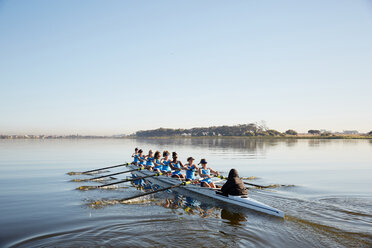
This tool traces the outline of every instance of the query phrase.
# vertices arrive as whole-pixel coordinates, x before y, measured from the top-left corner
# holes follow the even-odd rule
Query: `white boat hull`
[[[231,196],[231,195],[227,197],[216,193],[213,189],[207,188],[203,188],[198,185],[186,185],[179,188],[190,191],[197,194],[205,196],[244,208],[249,209],[284,218],[284,212],[248,197],[244,196]],[[145,179],[153,184],[158,185],[162,187],[166,187],[179,184],[181,180],[173,178],[166,176],[156,176],[147,178]],[[154,174],[155,173],[147,170],[138,171],[131,173],[138,177],[140,177]],[[134,165],[128,166],[133,169],[139,168]]]

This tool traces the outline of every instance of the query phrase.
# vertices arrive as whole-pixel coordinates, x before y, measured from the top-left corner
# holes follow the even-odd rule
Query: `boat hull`
[[[278,209],[272,207],[246,196],[224,196],[216,193],[214,189],[201,187],[198,185],[186,185],[178,189],[185,191],[189,191],[199,195],[201,195],[230,204],[244,208],[249,209],[283,218],[284,218],[284,212]],[[161,187],[168,187],[174,185],[180,184],[182,182],[178,179],[166,176],[156,176],[152,177],[146,178],[146,180],[155,185],[159,185]],[[155,173],[147,170],[142,170],[131,173],[136,177],[140,177],[154,174]],[[131,168],[134,169],[139,168],[134,165],[130,165]]]

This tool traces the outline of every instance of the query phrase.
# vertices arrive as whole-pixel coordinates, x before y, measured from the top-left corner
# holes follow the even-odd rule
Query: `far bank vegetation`
[[[323,130],[309,130],[307,134],[298,134],[296,130],[289,129],[284,132],[277,131],[277,130],[268,128],[265,124],[249,123],[251,124],[244,124],[229,126],[226,125],[222,126],[200,127],[196,128],[184,129],[158,128],[159,129],[137,131],[133,136],[140,137],[212,137],[216,136],[239,137],[274,137],[281,138],[279,137],[288,138],[294,137],[301,138],[313,138],[317,137],[324,138],[359,138],[368,138],[368,136],[372,135],[372,131],[368,133],[363,135],[351,136],[346,136],[341,133],[333,133],[329,131]],[[353,130],[351,135],[355,135],[359,133]]]
[[[152,130],[143,130],[135,132],[135,136],[140,137],[159,137],[182,136],[186,137],[190,136],[194,137],[207,136],[231,136],[262,137],[264,136],[281,137],[288,135],[297,135],[297,132],[293,130],[289,130],[284,133],[280,132],[276,130],[267,128],[265,125],[261,125],[254,123],[245,124],[230,126],[225,125],[221,126],[203,127],[187,129],[180,129],[160,128]]]

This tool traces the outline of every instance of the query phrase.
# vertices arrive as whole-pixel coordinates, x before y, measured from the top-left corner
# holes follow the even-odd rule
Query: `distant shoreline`
[[[257,139],[372,139],[372,131],[365,133],[360,133],[356,130],[344,130],[343,133],[324,130],[316,130],[314,129],[308,130],[308,133],[299,133],[293,129],[289,129],[284,132],[280,132],[274,129],[269,129],[265,124],[249,123],[230,126],[225,125],[221,126],[202,127],[198,127],[186,129],[159,128],[150,130],[141,130],[129,135],[124,134],[110,135],[79,135],[78,133],[65,135],[44,135],[46,134],[30,135],[25,134],[21,135],[10,135],[0,134],[0,139],[134,139],[168,139],[172,138],[176,139],[180,139],[221,138]]]
[[[133,136],[131,137],[127,137],[125,138],[144,139],[204,139],[202,138],[211,139],[245,139],[258,140],[262,139],[267,140],[273,139],[272,140],[276,139],[280,140],[291,139],[372,139],[372,136],[362,135],[337,135],[333,136],[309,135],[300,135],[294,136],[295,135],[291,136],[190,136],[186,137],[182,136],[173,136],[151,137],[137,137]]]
[[[108,136],[78,136],[74,137],[66,136],[52,136],[44,137],[30,136],[26,137],[21,135],[14,135],[3,137],[6,135],[0,136],[0,139],[9,140],[44,140],[67,139],[73,140],[80,139],[230,139],[234,139],[267,140],[271,140],[278,139],[276,140],[295,139],[372,139],[372,136],[366,135],[334,135],[328,136],[316,135],[301,134],[297,135],[275,136],[157,136],[149,137],[127,136],[118,137]]]

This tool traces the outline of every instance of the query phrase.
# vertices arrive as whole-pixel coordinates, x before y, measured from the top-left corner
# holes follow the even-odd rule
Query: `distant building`
[[[345,130],[344,129],[343,134],[358,134],[360,133],[356,130]]]

